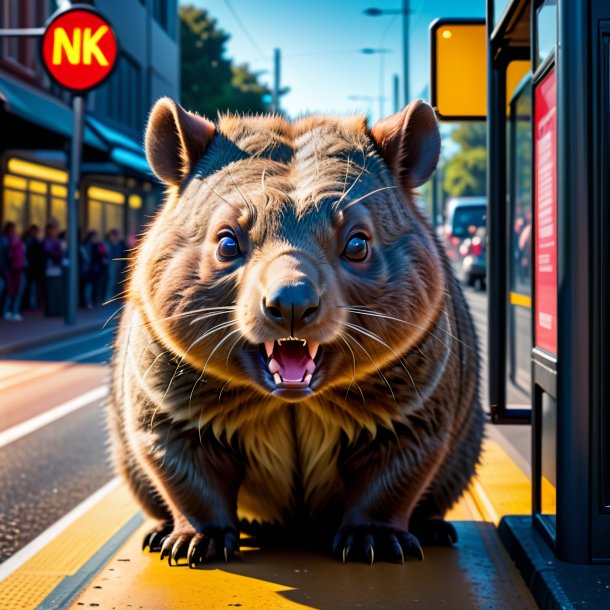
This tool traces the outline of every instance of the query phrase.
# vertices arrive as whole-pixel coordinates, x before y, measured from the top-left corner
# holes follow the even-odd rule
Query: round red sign
[[[118,46],[115,34],[109,22],[93,9],[83,6],[76,6],[53,16],[47,26],[42,39],[42,58],[44,66],[52,78],[63,87],[78,92],[84,92],[101,84],[111,73],[117,60]]]

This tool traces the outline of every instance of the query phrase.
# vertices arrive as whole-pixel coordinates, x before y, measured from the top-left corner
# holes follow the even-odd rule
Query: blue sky
[[[379,95],[382,90],[385,97],[384,116],[393,112],[392,89],[392,74],[399,74],[402,81],[402,27],[401,16],[368,17],[362,13],[369,6],[384,9],[401,8],[402,0],[179,0],[184,4],[194,4],[206,8],[224,30],[232,35],[227,47],[228,56],[240,63],[247,62],[255,70],[267,70],[260,79],[271,84],[273,48],[278,47],[282,52],[282,84],[291,87],[291,92],[282,98],[282,106],[291,117],[311,110],[337,114],[358,111],[370,114],[373,121],[379,118]],[[410,0],[411,7],[410,26],[410,95],[413,100],[427,91],[429,68],[428,26],[437,17],[485,17],[485,0]],[[365,47],[391,49],[383,58],[383,76],[382,80],[380,55],[364,55],[358,51]],[[371,100],[350,100],[349,96],[370,96]],[[235,11],[249,36],[244,32],[230,7]]]

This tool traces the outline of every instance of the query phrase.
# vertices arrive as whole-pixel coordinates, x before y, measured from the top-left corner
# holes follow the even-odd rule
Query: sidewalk
[[[115,302],[105,306],[99,306],[91,310],[79,309],[76,318],[76,324],[72,326],[67,326],[62,317],[45,317],[41,310],[27,310],[22,314],[24,318],[21,322],[0,320],[0,355],[9,354],[43,344],[95,330],[100,329],[120,306],[120,303]]]

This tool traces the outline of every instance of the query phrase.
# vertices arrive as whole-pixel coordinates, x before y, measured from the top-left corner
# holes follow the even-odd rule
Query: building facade
[[[79,187],[79,227],[81,234],[96,229],[102,236],[114,228],[131,244],[160,201],[161,192],[144,157],[142,135],[148,111],[157,98],[166,95],[179,100],[179,53],[177,0],[98,0],[92,3],[113,25],[121,46],[118,64],[110,78],[100,87],[87,95],[81,179]],[[0,223],[15,222],[20,233],[33,223],[42,228],[52,219],[62,230],[67,226],[67,191],[72,114],[69,94],[51,82],[44,72],[39,55],[39,38],[0,37]],[[40,28],[57,9],[70,4],[60,0],[4,0],[0,5],[0,28]]]

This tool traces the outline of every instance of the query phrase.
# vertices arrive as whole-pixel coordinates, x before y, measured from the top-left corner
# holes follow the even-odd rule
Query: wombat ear
[[[212,140],[215,128],[213,123],[202,117],[186,111],[174,101],[168,98],[161,98],[156,103],[150,115],[145,136],[145,148],[148,161],[155,174],[164,182],[171,185],[178,185],[190,172],[195,164],[202,156]]]
[[[396,178],[403,188],[412,189],[426,182],[434,172],[440,155],[440,134],[433,108],[422,100],[416,100],[408,105],[401,111],[379,121],[375,124],[371,132],[371,136],[376,143],[381,154]]]

